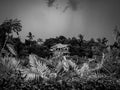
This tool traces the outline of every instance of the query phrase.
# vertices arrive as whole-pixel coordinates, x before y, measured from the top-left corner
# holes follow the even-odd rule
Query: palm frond
[[[18,61],[14,58],[8,57],[4,57],[6,58],[0,58],[0,73],[1,75],[5,75],[9,73],[13,73],[14,74],[16,70],[19,70],[17,69],[21,67],[20,66],[19,61]]]
[[[37,61],[36,55],[30,55],[29,58],[30,61],[29,62],[31,67],[27,69],[23,69],[22,72],[24,75],[22,76],[26,76],[26,80],[30,80],[39,79],[39,77],[43,77],[41,78],[47,79],[47,75],[49,75],[50,71],[48,67],[47,67],[45,63],[41,62],[38,60]]]

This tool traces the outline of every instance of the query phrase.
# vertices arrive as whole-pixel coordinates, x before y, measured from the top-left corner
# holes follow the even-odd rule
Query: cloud
[[[47,0],[48,7],[54,6],[53,5],[53,3],[57,0]]]
[[[68,0],[69,2],[68,3],[73,10],[77,10],[78,5],[80,0]]]
[[[64,12],[69,8],[70,8],[74,11],[76,11],[78,8],[79,3],[80,5],[80,0],[68,0],[67,5],[64,9],[63,12]]]
[[[55,2],[60,2],[58,3],[63,2],[64,2],[64,5],[67,1],[67,4],[63,11],[64,12],[69,8],[71,8],[73,10],[77,10],[78,8],[79,3],[80,5],[80,0],[47,0],[47,3],[48,7],[52,7],[53,6]]]

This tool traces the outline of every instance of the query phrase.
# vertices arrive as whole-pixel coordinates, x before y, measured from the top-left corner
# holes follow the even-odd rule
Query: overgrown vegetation
[[[65,36],[60,36],[55,38],[51,38],[47,39],[44,42],[40,37],[38,40],[34,40],[34,36],[30,31],[27,36],[28,39],[25,39],[25,42],[21,42],[19,32],[22,31],[22,26],[19,20],[15,19],[15,20],[11,19],[9,20],[5,20],[0,26],[0,89],[3,90],[20,90],[24,89],[29,90],[99,90],[103,89],[108,90],[119,90],[120,88],[120,38],[119,40],[120,34],[118,28],[115,28],[114,32],[115,30],[116,39],[113,45],[108,45],[107,42],[108,42],[107,38],[98,38],[97,40],[93,39],[87,40],[84,39],[83,35],[78,35],[79,38],[74,37],[70,38],[66,38]],[[54,57],[52,51],[51,53],[50,48],[54,45],[59,43],[63,44],[67,44],[69,47],[70,56],[60,56]],[[17,33],[18,37],[13,37],[13,33]]]

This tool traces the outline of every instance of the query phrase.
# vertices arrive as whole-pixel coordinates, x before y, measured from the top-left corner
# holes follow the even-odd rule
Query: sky
[[[85,39],[89,40],[91,38],[98,38],[107,37],[111,44],[114,40],[114,38],[113,31],[116,25],[120,26],[120,0],[49,0],[50,2],[47,0],[0,0],[0,24],[6,19],[13,19],[17,18],[22,21],[21,22],[22,26],[22,30],[20,34],[22,39],[24,40],[29,32],[32,32],[34,36],[35,34],[35,39],[39,38],[46,39],[51,37],[55,37],[61,35],[63,35],[67,37],[71,37],[75,36],[76,38],[79,34],[83,34],[85,38]]]

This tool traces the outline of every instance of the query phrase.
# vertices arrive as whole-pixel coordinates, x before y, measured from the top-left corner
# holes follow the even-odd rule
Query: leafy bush
[[[27,73],[23,78],[23,73],[22,73],[19,71],[17,71],[21,69],[13,69],[18,67],[13,67],[11,66],[11,62],[6,58],[4,62],[2,58],[1,61],[1,66],[4,67],[4,72],[2,71],[3,69],[3,68],[0,71],[1,72],[2,72],[1,76],[0,81],[0,89],[3,90],[38,90],[99,90],[103,89],[108,90],[119,90],[120,88],[120,84],[118,78],[115,78],[117,77],[111,75],[107,76],[107,74],[103,76],[104,72],[103,73],[99,72],[100,73],[92,72],[88,73],[88,75],[82,77],[78,74],[75,72],[74,68],[69,68],[69,70],[67,71],[62,71],[56,75],[55,71],[53,72],[49,72],[49,75],[52,76],[48,78],[50,79],[43,79],[45,78],[41,77],[41,74],[37,74],[33,72],[33,73],[34,74],[39,76],[38,78],[34,77],[33,78],[26,81],[25,80]],[[36,69],[40,69],[36,71],[43,72],[44,72],[44,69],[47,70],[49,69],[45,64],[39,61],[39,63],[35,57],[31,59],[30,64],[32,69],[30,70],[35,71]],[[109,68],[110,68],[110,64],[109,66],[110,61],[113,62],[112,60],[109,60],[109,58],[105,58],[106,60],[103,67],[103,69],[105,65],[106,66]],[[32,73],[32,72],[28,72],[28,73]],[[115,67],[113,64],[112,67],[114,66]],[[118,67],[120,66],[115,66]],[[29,67],[28,69],[30,69]],[[23,70],[25,70],[24,68]],[[58,61],[58,58],[57,59]],[[102,71],[102,68],[101,69]],[[119,68],[118,69],[119,71]]]

